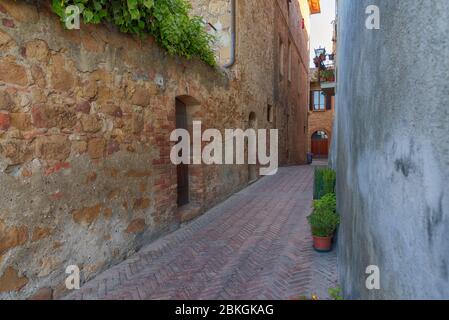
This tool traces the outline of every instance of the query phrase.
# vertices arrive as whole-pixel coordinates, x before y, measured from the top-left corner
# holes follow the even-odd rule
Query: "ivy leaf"
[[[94,1],[94,7],[96,11],[100,11],[102,8],[102,4],[100,2],[96,1]]]
[[[148,9],[152,9],[154,5],[154,0],[143,0],[143,5]]]
[[[131,18],[132,20],[136,20],[140,19],[140,13],[138,9],[130,9],[129,12],[131,14]]]
[[[135,9],[137,8],[137,4],[138,4],[137,0],[127,0],[128,9],[130,10]]]
[[[64,16],[64,11],[63,4],[61,0],[52,0],[52,7],[54,12],[61,18],[65,17]]]
[[[85,7],[83,3],[77,3],[78,8],[80,9],[80,13],[82,13],[84,11]]]
[[[88,9],[87,9],[83,12],[83,16],[86,23],[92,22],[92,21],[94,17],[94,15],[92,11]]]
[[[130,13],[131,17],[132,20],[136,20],[140,19],[140,13],[138,7],[138,1],[136,0],[127,0],[128,12]]]

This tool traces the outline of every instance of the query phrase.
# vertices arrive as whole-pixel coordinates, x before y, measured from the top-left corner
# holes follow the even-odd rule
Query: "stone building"
[[[65,30],[49,7],[49,1],[24,1],[2,0],[0,6],[0,164],[0,299],[25,298],[35,295],[58,298],[66,294],[65,281],[67,265],[78,265],[83,282],[124,259],[146,244],[196,217],[257,178],[257,166],[241,165],[192,165],[181,169],[170,162],[171,143],[169,137],[179,118],[190,130],[194,119],[202,121],[203,128],[279,128],[280,165],[305,163],[307,150],[308,60],[308,27],[309,5],[319,1],[256,0],[234,1],[192,1],[195,12],[202,13],[212,29],[220,33],[221,42],[217,43],[217,55],[223,68],[215,70],[196,60],[187,60],[169,56],[150,38],[141,41],[105,25],[82,25],[80,30]]]
[[[332,139],[335,104],[334,103],[335,83],[332,79],[326,80],[318,77],[318,69],[314,68],[310,70],[310,94],[308,120],[308,151],[316,158],[328,158]]]
[[[333,21],[332,53],[326,55],[326,61],[322,61],[327,70],[318,70],[318,68],[312,68],[310,71],[310,91],[308,122],[308,152],[312,154],[315,158],[330,158],[330,153],[332,142],[334,117],[335,115],[336,64],[335,62],[337,54],[337,22]]]

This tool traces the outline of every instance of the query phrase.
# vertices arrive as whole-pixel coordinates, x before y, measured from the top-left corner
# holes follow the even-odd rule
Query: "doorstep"
[[[202,211],[200,206],[195,204],[188,204],[181,207],[178,207],[176,214],[177,219],[182,223],[186,223],[191,221],[198,217],[202,214]]]

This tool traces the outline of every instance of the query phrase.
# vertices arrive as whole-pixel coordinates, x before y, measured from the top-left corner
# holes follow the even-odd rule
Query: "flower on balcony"
[[[326,54],[322,54],[320,55],[315,57],[314,60],[313,60],[316,67],[322,70],[325,69],[324,61],[326,61]]]
[[[319,70],[320,74],[319,74],[321,82],[334,82],[335,80],[335,73],[333,69],[327,69],[325,70]]]

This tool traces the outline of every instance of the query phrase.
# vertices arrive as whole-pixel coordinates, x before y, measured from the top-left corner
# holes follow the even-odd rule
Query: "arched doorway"
[[[189,168],[187,164],[178,164],[177,167],[177,203],[178,207],[180,207],[188,204],[190,200],[189,191]],[[185,103],[179,99],[176,99],[176,128],[188,130],[187,107]]]
[[[202,166],[198,165],[196,166],[185,164],[180,164],[176,166],[177,184],[177,203],[178,207],[184,207],[188,205],[190,206],[188,207],[199,206],[203,203],[202,193],[198,192],[203,186]],[[191,96],[185,95],[176,96],[175,105],[175,115],[176,122],[175,124],[177,129],[186,129],[190,134],[192,138],[193,120],[202,120],[198,117],[201,105],[200,102]],[[193,163],[192,152],[192,141],[190,141],[190,163]]]
[[[311,138],[311,151],[314,157],[317,158],[328,158],[329,152],[329,139],[328,135],[325,131],[321,130],[319,130],[314,133]]]
[[[255,182],[258,178],[257,169],[257,165],[255,164],[248,164],[248,182],[251,183]],[[252,111],[249,115],[248,124],[248,128],[252,128],[251,129],[257,130],[257,117],[255,113],[253,112]]]

